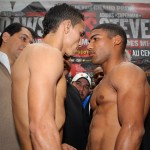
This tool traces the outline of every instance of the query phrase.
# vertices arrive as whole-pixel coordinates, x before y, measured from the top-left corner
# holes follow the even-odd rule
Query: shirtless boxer
[[[144,133],[144,128],[143,124],[149,108],[150,100],[150,96],[148,83],[146,79],[145,72],[137,66],[129,62],[125,62],[124,57],[124,53],[126,46],[127,40],[125,31],[119,26],[114,24],[101,24],[96,27],[91,31],[90,40],[88,47],[89,52],[92,58],[93,64],[101,65],[104,72],[104,77],[98,85],[96,89],[93,94],[96,99],[97,106],[93,116],[92,122],[90,128],[90,132],[87,146],[87,150],[138,150],[141,142],[142,137]]]
[[[96,91],[97,86],[99,83],[103,78],[104,74],[102,68],[99,66],[97,67],[93,70],[93,76],[95,84],[94,91]],[[97,106],[96,101],[96,97],[95,99],[96,95],[94,94],[95,95],[92,94],[90,102],[91,109],[94,111]],[[124,55],[124,60],[127,61],[131,61],[131,57],[128,51],[126,49]]]
[[[65,79],[62,77],[64,66],[63,59],[63,55],[71,56],[75,53],[78,47],[81,43],[81,38],[84,32],[84,17],[78,10],[73,7],[66,4],[58,4],[50,9],[45,16],[43,23],[44,32],[43,35],[43,42],[41,43],[32,44],[26,47],[19,57],[14,65],[12,73],[12,78],[13,82],[12,86],[13,106],[13,110],[15,122],[21,145],[22,150],[58,150],[62,149],[61,144],[59,133],[59,129],[62,125],[64,121],[64,117],[60,117],[62,121],[58,123],[55,119],[60,120],[55,118],[56,98],[57,97],[65,98],[64,97],[64,93],[62,93],[63,96],[57,96],[62,90],[66,91],[65,86],[61,84],[67,83],[59,79]]]
[[[95,86],[93,90],[95,91],[97,87],[97,86],[102,79],[103,79],[104,75],[102,68],[99,66],[97,67],[93,70],[93,76],[95,84]],[[92,110],[92,112],[96,109],[97,105],[96,102],[96,98],[93,97],[96,96],[92,94],[91,97],[90,101],[90,105]]]

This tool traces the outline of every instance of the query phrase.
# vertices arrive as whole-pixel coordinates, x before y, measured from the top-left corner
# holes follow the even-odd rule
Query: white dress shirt
[[[0,61],[7,69],[10,74],[11,74],[10,64],[9,61],[8,57],[5,53],[0,51]]]

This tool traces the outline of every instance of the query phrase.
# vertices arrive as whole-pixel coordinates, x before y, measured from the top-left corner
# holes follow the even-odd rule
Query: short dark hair
[[[111,38],[117,35],[121,36],[121,37],[123,41],[122,48],[122,52],[124,53],[126,46],[127,42],[127,38],[125,30],[120,26],[116,24],[109,23],[106,23],[98,25],[91,30],[99,29],[102,29],[107,31],[108,32],[108,36]]]
[[[46,14],[42,23],[43,23],[43,37],[45,37],[50,31],[55,32],[62,21],[67,20],[67,19],[71,20],[71,22],[73,26],[81,22],[81,20],[84,20],[84,17],[82,13],[77,9],[72,6],[65,3],[61,3],[63,4],[58,4],[51,8],[50,9]]]
[[[23,24],[17,23],[13,23],[9,25],[3,30],[3,31],[0,37],[0,47],[2,45],[3,39],[2,41],[2,36],[4,32],[8,32],[10,35],[11,36],[15,34],[16,33],[20,32],[22,28],[23,27],[30,31],[30,32],[32,35],[33,39],[37,37],[38,37],[36,33],[35,34],[34,30],[28,27],[21,25]]]
[[[24,26],[21,26],[27,29],[27,31],[28,29],[31,34],[34,41],[35,41],[36,38],[40,38],[40,36],[38,36],[38,35],[32,28]]]

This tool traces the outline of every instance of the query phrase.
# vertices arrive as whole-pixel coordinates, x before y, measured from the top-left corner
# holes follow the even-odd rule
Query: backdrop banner
[[[79,72],[87,72],[92,78],[92,72],[95,67],[92,63],[87,51],[88,39],[90,34],[90,30],[95,26],[102,23],[109,23],[109,22],[121,25],[126,32],[128,39],[127,45],[127,49],[131,56],[131,61],[135,64],[139,66],[145,71],[147,75],[150,75],[150,8],[150,4],[144,3],[126,3],[92,2],[66,2],[66,3],[70,4],[81,10],[85,17],[85,31],[86,29],[85,35],[82,41],[83,46],[79,49],[72,59],[72,68],[70,74],[72,76]],[[2,32],[5,27],[14,22],[18,22],[35,30],[38,35],[42,37],[42,23],[43,17],[48,10],[53,6],[58,3],[62,3],[63,2],[56,1],[54,2],[42,0],[42,1],[20,2],[16,2],[14,0],[9,2],[0,1],[0,32]],[[38,41],[41,39],[37,39],[37,43]]]

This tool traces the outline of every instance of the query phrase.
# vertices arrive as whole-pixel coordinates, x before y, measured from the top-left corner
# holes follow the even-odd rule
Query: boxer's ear
[[[115,35],[117,36],[113,37],[114,42],[114,46],[121,44],[122,40],[121,36],[119,35]]]
[[[71,20],[65,20],[64,22],[64,26],[65,28],[64,29],[66,34],[69,33],[70,29],[72,25],[71,22]]]

